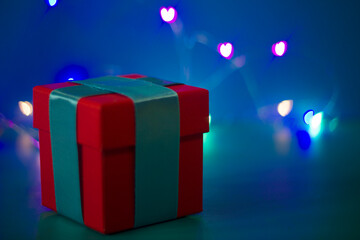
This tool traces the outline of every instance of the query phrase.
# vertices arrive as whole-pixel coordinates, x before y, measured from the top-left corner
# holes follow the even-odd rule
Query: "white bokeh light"
[[[293,106],[293,100],[285,100],[281,102],[278,105],[277,110],[279,114],[283,117],[287,116],[292,110]]]
[[[19,101],[18,103],[20,111],[21,111],[21,113],[25,115],[26,116],[27,116],[31,115],[33,111],[33,107],[31,103],[27,101]]]

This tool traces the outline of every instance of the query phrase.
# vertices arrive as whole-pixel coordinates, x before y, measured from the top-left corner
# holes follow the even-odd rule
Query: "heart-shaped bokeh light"
[[[233,46],[232,44],[227,42],[228,43],[220,43],[218,46],[218,51],[220,54],[222,56],[227,59],[231,59],[233,55],[234,49],[233,50]]]
[[[169,7],[168,9],[164,7],[163,6],[160,10],[160,13],[162,20],[168,23],[172,23],[176,21],[177,17],[177,13],[175,9],[173,7]]]
[[[287,49],[287,42],[285,41],[281,41],[279,42],[278,42],[272,45],[272,51],[274,55],[280,57],[284,55],[286,53]]]

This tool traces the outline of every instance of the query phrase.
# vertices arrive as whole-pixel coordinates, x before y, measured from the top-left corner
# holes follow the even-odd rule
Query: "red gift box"
[[[135,123],[134,104],[129,97],[119,94],[112,93],[81,98],[78,103],[76,117],[77,130],[76,128],[79,157],[81,200],[84,225],[103,233],[111,233],[134,228],[134,176],[135,142]],[[178,199],[177,218],[202,211],[202,170],[203,148],[203,133],[209,131],[209,98],[207,90],[186,85],[166,86],[176,92],[179,100],[180,118],[180,142]],[[38,86],[33,89],[34,119],[34,127],[39,129],[42,205],[56,211],[56,206],[53,169],[49,122],[49,100],[50,94],[54,89],[78,85],[70,82]],[[146,76],[136,74],[121,76],[122,77],[135,79]]]

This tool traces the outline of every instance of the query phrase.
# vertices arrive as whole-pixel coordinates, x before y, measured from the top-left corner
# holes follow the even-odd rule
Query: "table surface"
[[[163,223],[111,235],[102,235],[56,214],[41,206],[41,201],[38,150],[32,146],[25,135],[0,125],[0,239],[101,239],[105,238],[116,239],[360,239],[360,148],[359,144],[360,122],[340,122],[336,129],[313,140],[309,150],[304,151],[299,148],[295,134],[285,128],[276,130],[271,124],[246,122],[240,123],[213,123],[210,132],[204,138],[204,209],[202,213]]]

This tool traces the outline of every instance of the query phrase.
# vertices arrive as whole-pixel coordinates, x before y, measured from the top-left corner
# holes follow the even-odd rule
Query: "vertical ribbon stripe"
[[[150,81],[138,79],[137,80],[117,77],[105,77],[101,78],[92,79],[76,82],[90,87],[122,94],[132,99],[135,106],[136,143],[135,150],[135,227],[146,225],[152,223],[177,218],[178,192],[179,160],[180,129],[179,110],[179,105],[177,93],[170,89],[163,87],[161,83],[155,84]]]
[[[101,90],[80,85],[78,86],[66,87],[52,91],[50,95],[49,106],[50,128],[51,144],[52,152],[56,203],[57,211],[63,215],[69,217],[78,222],[83,223],[81,201],[80,180],[79,171],[78,150],[76,132],[76,113],[78,100],[83,97],[109,93],[108,91]]]

